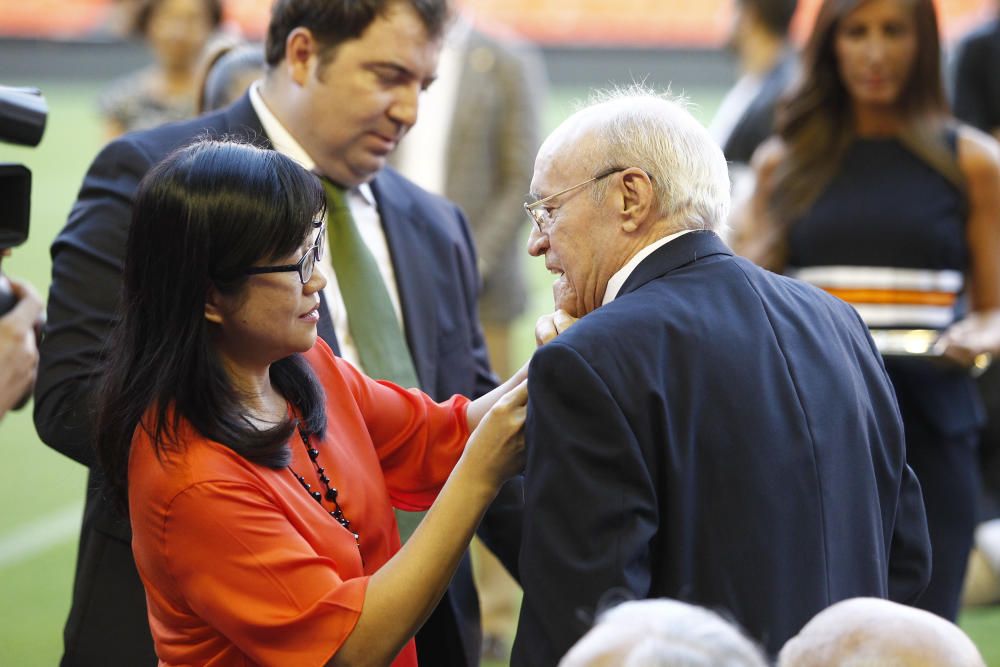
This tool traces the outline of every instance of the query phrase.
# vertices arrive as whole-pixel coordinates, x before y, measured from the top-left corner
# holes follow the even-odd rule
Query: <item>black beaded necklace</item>
[[[328,512],[332,517],[352,534],[360,551],[360,541],[359,534],[351,529],[351,521],[346,518],[338,501],[338,490],[330,486],[330,479],[325,473],[325,468],[321,467],[318,462],[319,450],[313,447],[309,442],[309,436],[299,421],[297,429],[309,457],[315,467],[320,480],[325,488],[325,495],[317,490],[312,490],[311,485],[289,465],[288,469],[299,482],[310,496],[322,506],[323,497],[333,504],[336,510]]]

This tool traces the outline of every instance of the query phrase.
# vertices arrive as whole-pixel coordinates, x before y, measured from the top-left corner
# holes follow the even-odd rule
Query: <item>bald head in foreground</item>
[[[909,600],[920,594],[929,573],[926,521],[919,486],[907,464],[895,395],[866,329],[850,306],[809,285],[764,271],[734,254],[717,235],[730,207],[726,159],[703,127],[679,103],[634,88],[607,96],[569,118],[546,140],[537,157],[528,208],[533,224],[528,250],[554,274],[554,305],[581,320],[537,351],[530,366],[525,504],[520,570],[525,595],[511,665],[552,667],[587,630],[607,590],[620,589],[633,599],[667,597],[726,611],[772,654],[818,612],[836,600],[863,595]]]
[[[602,614],[594,628],[581,638],[559,663],[559,667],[765,667],[766,663],[759,649],[732,624],[713,611],[675,600],[660,599],[625,602]]]
[[[800,633],[788,641],[780,653],[778,667],[986,667],[982,657],[970,638],[955,625],[929,612],[876,598],[855,598],[837,603],[820,613],[804,627]]]

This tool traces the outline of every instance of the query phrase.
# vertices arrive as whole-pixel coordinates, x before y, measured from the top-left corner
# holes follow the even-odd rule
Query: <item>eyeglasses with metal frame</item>
[[[249,275],[297,271],[300,282],[304,285],[309,282],[314,272],[315,264],[323,258],[325,248],[326,230],[325,219],[313,221],[313,227],[319,230],[314,242],[305,252],[298,262],[293,264],[259,267],[252,267],[245,270],[245,274]]]
[[[536,229],[540,234],[544,233],[550,222],[549,213],[548,209],[544,208],[545,204],[558,197],[603,179],[616,173],[627,170],[623,167],[614,167],[582,182],[531,203],[524,202],[523,206],[525,211],[533,223]]]

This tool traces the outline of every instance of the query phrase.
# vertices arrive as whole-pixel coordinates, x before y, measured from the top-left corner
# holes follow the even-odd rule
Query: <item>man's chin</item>
[[[552,287],[554,306],[555,310],[563,310],[574,318],[578,318],[582,316],[580,305],[577,300],[575,291],[567,286],[560,284],[560,280]]]
[[[355,187],[361,184],[371,182],[375,177],[387,164],[387,157],[373,154],[369,152],[359,157],[345,162],[344,165],[349,173],[349,181],[342,184],[349,187]]]

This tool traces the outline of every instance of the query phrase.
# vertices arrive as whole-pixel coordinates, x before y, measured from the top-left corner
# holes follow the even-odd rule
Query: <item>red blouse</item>
[[[419,391],[371,380],[337,357],[321,339],[306,356],[326,392],[327,429],[323,440],[311,439],[352,528],[360,534],[360,552],[351,533],[330,516],[331,502],[320,507],[288,469],[273,470],[249,462],[228,448],[203,437],[187,424],[181,430],[182,447],[158,460],[146,432],[136,429],[129,464],[129,504],[133,535],[132,548],[146,592],[150,625],[161,665],[324,665],[352,632],[362,607],[368,578],[401,548],[392,507],[413,511],[428,509],[460,456],[468,436],[466,416],[467,399],[457,396],[439,405]],[[324,489],[298,435],[291,441],[292,468],[318,490]],[[416,652],[412,639],[393,662],[394,667],[416,667]]]

